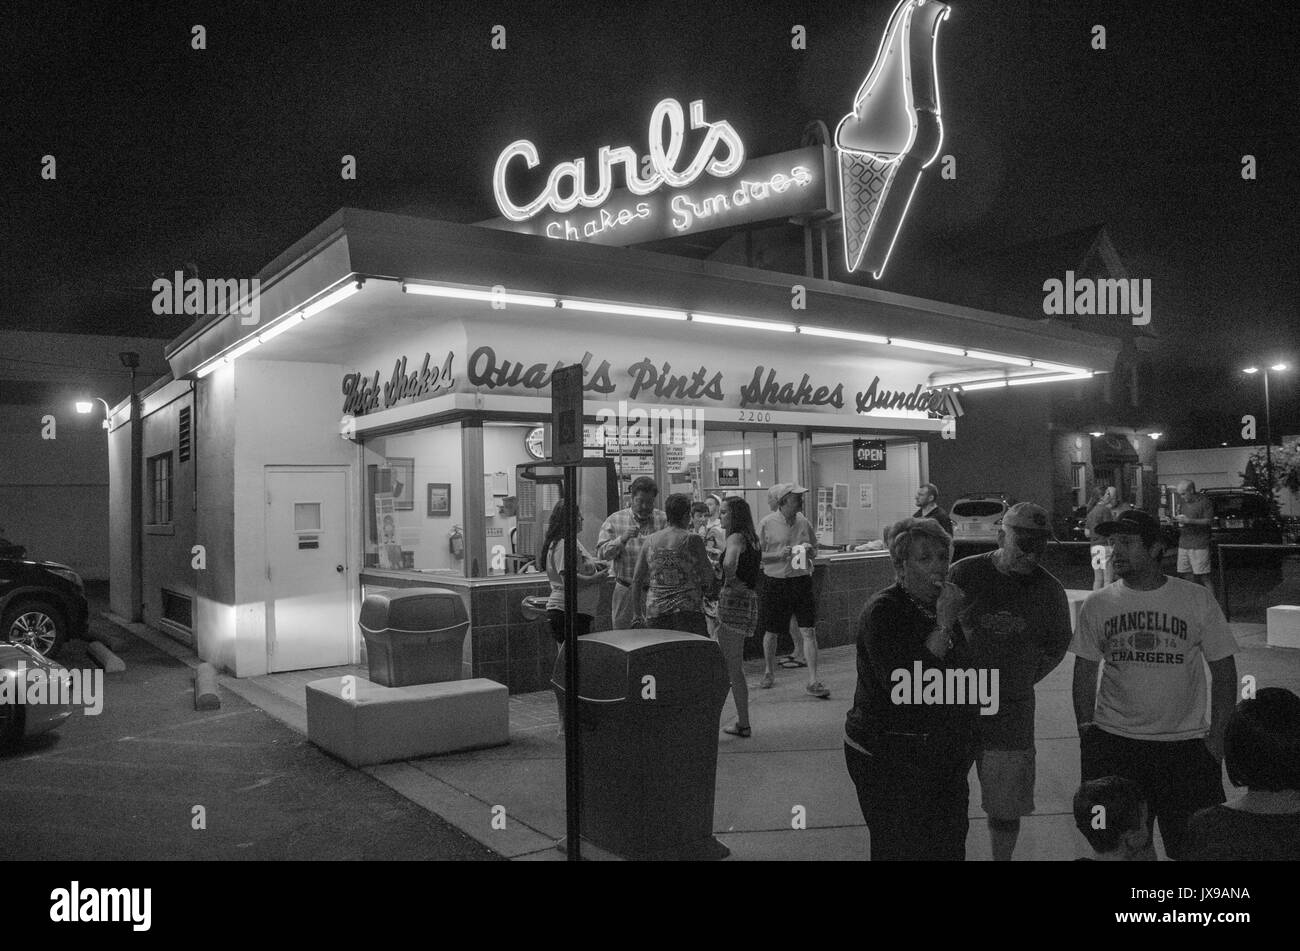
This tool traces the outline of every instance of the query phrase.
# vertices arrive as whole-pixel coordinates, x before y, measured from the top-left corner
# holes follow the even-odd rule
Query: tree
[[[1277,510],[1276,492],[1284,488],[1294,493],[1300,493],[1300,444],[1294,443],[1288,446],[1272,448],[1273,486],[1268,485],[1268,461],[1265,447],[1258,447],[1251,452],[1244,472],[1240,473],[1244,487],[1253,488],[1269,497],[1275,514]]]

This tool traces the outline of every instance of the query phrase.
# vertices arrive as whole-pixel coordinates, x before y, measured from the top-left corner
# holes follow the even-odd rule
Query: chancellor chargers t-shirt
[[[1070,648],[1080,658],[1103,663],[1101,684],[1096,701],[1094,725],[1111,733],[1135,739],[1177,741],[1202,737],[1208,733],[1208,694],[1203,660],[1216,661],[1232,656],[1238,648],[1220,607],[1207,587],[1170,576],[1161,587],[1151,591],[1135,590],[1119,580],[1093,593],[1084,601]]]

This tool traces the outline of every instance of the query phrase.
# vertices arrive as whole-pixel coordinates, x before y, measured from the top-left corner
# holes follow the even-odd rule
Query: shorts
[[[1091,560],[1092,568],[1096,571],[1102,571],[1109,567],[1113,566],[1113,548],[1107,544],[1092,544],[1090,548]]]
[[[1035,807],[1034,798],[1036,750],[1031,748],[1015,750],[981,750],[976,757],[977,774],[981,787],[981,806],[990,818],[1009,821],[1033,814]]]
[[[781,633],[787,631],[791,616],[795,617],[800,628],[813,628],[816,623],[816,609],[813,580],[810,575],[785,578],[765,577],[761,594],[762,602],[761,609],[765,632]]]
[[[1179,547],[1178,551],[1176,572],[1180,574],[1207,575],[1211,572],[1210,552],[1208,548],[1202,549],[1188,549]]]
[[[1193,812],[1225,801],[1221,766],[1210,753],[1202,738],[1180,741],[1138,740],[1120,736],[1094,726],[1086,730],[1080,740],[1081,756],[1081,776],[1084,781],[1115,775],[1130,779],[1142,788],[1147,798],[1149,821],[1159,823],[1166,854],[1172,859],[1180,859],[1186,854],[1188,821]]]

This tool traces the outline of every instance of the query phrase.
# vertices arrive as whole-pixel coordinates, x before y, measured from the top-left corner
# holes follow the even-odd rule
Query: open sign
[[[853,439],[853,469],[858,470],[886,470],[886,443],[882,440]]]

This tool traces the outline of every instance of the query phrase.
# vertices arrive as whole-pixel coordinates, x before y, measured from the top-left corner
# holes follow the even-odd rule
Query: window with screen
[[[172,523],[173,505],[173,461],[171,451],[148,459],[148,471],[150,515],[150,525],[164,525]]]

